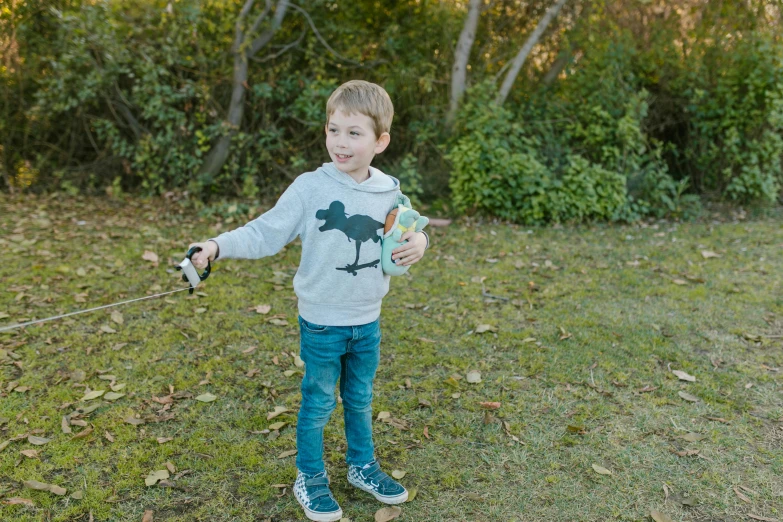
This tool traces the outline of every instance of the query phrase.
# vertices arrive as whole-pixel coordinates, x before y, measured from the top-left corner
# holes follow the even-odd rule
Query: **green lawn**
[[[446,228],[429,228],[433,246],[408,275],[394,278],[382,312],[382,362],[376,380],[374,411],[391,414],[374,425],[377,453],[385,470],[407,472],[401,481],[417,495],[402,507],[401,521],[649,521],[654,509],[678,521],[783,520],[783,221],[781,217],[736,221],[725,215],[692,224],[537,228],[459,221]],[[295,476],[294,457],[279,457],[293,448],[302,369],[295,364],[299,341],[292,281],[301,251],[298,242],[271,259],[219,262],[197,296],[185,292],[0,334],[0,441],[10,441],[0,453],[0,518],[4,521],[138,521],[151,509],[156,521],[291,521],[304,519],[289,487]],[[215,220],[199,221],[176,203],[4,196],[1,200],[0,326],[179,288],[184,284],[170,268],[182,258],[188,243],[215,235]],[[336,497],[350,521],[370,521],[382,504],[347,485],[341,406],[326,429],[326,459]],[[173,471],[163,485],[145,486],[145,476],[169,465]],[[68,489],[64,496],[23,486],[30,479]],[[124,396],[81,401],[89,390],[113,391]],[[681,381],[671,370],[686,371],[696,382]],[[41,446],[28,442],[29,435],[52,439]],[[10,498],[31,499],[33,506],[6,503]],[[479,370],[481,382],[468,383],[468,371]],[[157,254],[160,264],[141,258],[146,250]],[[194,399],[208,392],[217,398],[210,403]],[[277,405],[290,411],[268,420]],[[500,402],[499,409],[485,409],[480,402]],[[258,305],[272,306],[266,315],[256,312]],[[222,231],[242,223],[223,223]],[[269,425],[286,423],[270,433]]]

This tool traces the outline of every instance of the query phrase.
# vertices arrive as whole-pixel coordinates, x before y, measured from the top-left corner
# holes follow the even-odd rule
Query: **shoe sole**
[[[357,483],[348,478],[348,480],[351,485],[371,494],[379,501],[386,504],[393,505],[404,503],[408,498],[408,492],[406,489],[402,494],[395,496],[391,497],[378,494],[372,489],[367,487],[362,484]]]
[[[304,511],[308,519],[317,522],[337,522],[341,520],[343,516],[343,513],[341,509],[335,512],[327,513],[320,513],[309,510],[300,500],[296,495],[294,495],[297,501],[300,505]]]

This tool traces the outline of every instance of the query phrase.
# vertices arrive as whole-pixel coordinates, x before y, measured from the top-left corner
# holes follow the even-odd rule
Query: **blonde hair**
[[[326,119],[327,125],[331,116],[338,109],[349,114],[358,113],[368,116],[373,122],[373,128],[376,138],[380,137],[385,132],[390,132],[394,111],[393,105],[387,92],[380,85],[361,80],[351,80],[339,86],[330,96],[326,105]]]

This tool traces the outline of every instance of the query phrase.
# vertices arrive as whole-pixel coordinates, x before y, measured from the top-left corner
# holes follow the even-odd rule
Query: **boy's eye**
[[[359,133],[355,131],[354,131],[351,132],[352,135],[357,135],[358,137]]]

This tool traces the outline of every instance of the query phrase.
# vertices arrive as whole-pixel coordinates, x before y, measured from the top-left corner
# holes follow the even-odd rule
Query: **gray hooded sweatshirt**
[[[281,196],[274,207],[259,217],[243,226],[212,239],[219,246],[219,259],[238,258],[255,259],[274,255],[299,235],[302,242],[301,262],[292,283],[298,299],[299,313],[306,321],[321,325],[344,326],[368,324],[380,316],[382,299],[389,290],[390,276],[383,273],[380,262],[383,230],[386,216],[395,206],[397,195],[401,194],[399,181],[370,166],[370,178],[360,183],[331,163],[326,163],[315,171],[299,175]]]

